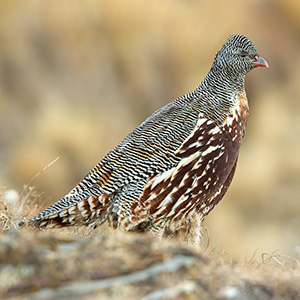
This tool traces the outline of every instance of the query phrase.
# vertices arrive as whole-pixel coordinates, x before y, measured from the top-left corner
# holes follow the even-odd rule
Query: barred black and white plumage
[[[256,49],[250,40],[242,35],[231,35],[216,56],[211,69],[200,85],[193,91],[173,101],[155,112],[133,131],[116,147],[109,152],[84,178],[72,191],[53,205],[34,217],[24,222],[32,226],[50,228],[84,224],[95,226],[108,221],[111,226],[127,230],[152,231],[162,236],[172,234],[182,230],[197,241],[199,226],[205,217],[222,198],[226,192],[233,177],[249,110],[244,85],[245,75],[255,67],[268,67],[267,62],[259,56]]]

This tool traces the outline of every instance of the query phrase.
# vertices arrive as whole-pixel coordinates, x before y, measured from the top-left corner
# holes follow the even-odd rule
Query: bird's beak
[[[264,67],[269,68],[269,66],[265,59],[261,58],[263,57],[255,56],[255,60],[257,61],[252,62],[252,64],[258,67]]]

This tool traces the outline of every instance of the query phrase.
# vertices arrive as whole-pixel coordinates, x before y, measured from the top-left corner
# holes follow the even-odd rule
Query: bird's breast
[[[235,105],[232,107],[230,112],[224,120],[221,126],[223,127],[230,137],[231,141],[236,144],[240,145],[241,143],[242,138],[244,135],[248,114],[249,116],[249,110],[248,101],[245,92],[241,92],[236,95],[236,96],[234,100]]]

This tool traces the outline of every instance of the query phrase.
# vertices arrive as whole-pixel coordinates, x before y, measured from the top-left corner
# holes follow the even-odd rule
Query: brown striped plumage
[[[249,39],[241,35],[232,35],[217,54],[211,70],[197,89],[177,99],[155,112],[103,158],[72,191],[53,205],[36,216],[24,222],[32,226],[50,228],[83,224],[95,226],[107,221],[112,227],[133,231],[152,231],[160,236],[171,235],[183,232],[185,237],[198,242],[200,224],[206,216],[223,197],[231,183],[236,167],[239,150],[244,132],[249,111],[244,86],[245,75],[254,67],[268,67],[266,61],[259,57],[255,48]]]

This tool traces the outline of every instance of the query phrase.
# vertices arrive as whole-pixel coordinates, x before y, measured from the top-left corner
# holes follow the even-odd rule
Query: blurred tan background
[[[204,222],[210,233],[210,249],[223,250],[237,256],[248,256],[255,252],[260,253],[277,251],[281,254],[295,255],[300,244],[300,22],[300,5],[298,0],[256,1],[200,1],[192,0],[146,1],[142,0],[88,1],[22,1],[10,0],[0,2],[0,188],[12,188],[21,192],[25,184],[44,167],[58,156],[59,160],[32,182],[38,192],[44,192],[38,202],[41,209],[53,203],[69,191],[106,153],[156,109],[198,86],[208,71],[216,53],[231,33],[243,33],[253,41],[262,57],[268,61],[271,68],[254,70],[247,77],[246,86],[251,112],[234,182],[226,196]]]

